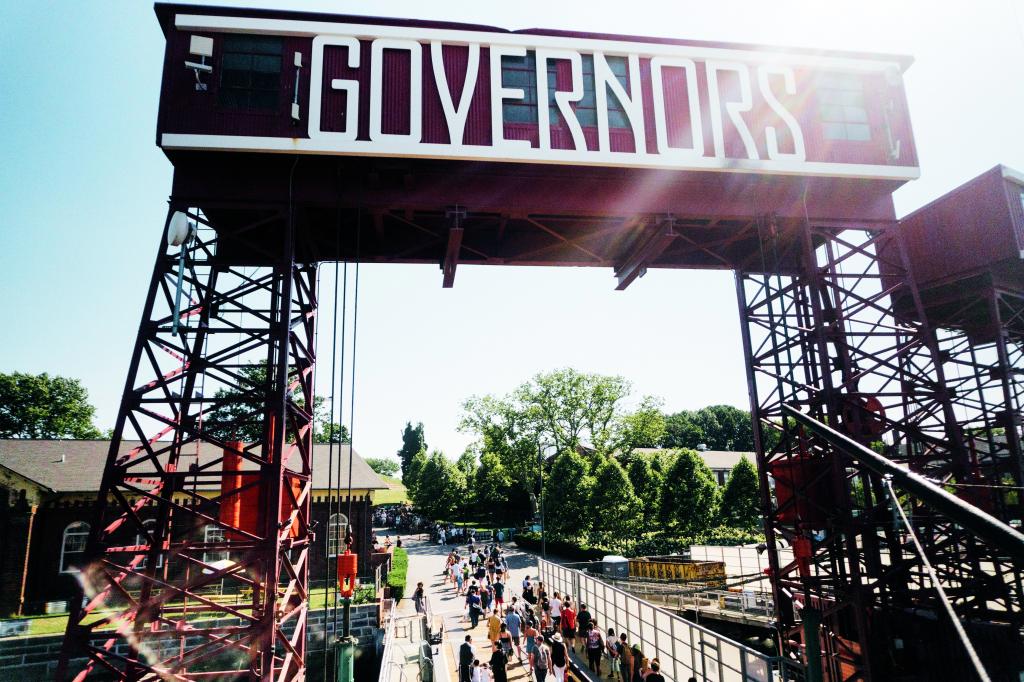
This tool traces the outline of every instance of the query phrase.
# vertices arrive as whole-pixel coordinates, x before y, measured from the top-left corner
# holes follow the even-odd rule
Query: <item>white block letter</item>
[[[596,52],[593,54],[599,147],[600,151],[610,151],[607,88],[611,88],[613,94],[621,104],[631,126],[635,143],[635,154],[646,154],[646,144],[640,81],[639,58],[635,53],[627,56],[631,94],[627,95],[624,87],[609,67],[604,54]]]
[[[697,71],[695,63],[691,59],[655,57],[651,59],[651,66],[657,146],[659,154],[668,158],[674,157],[685,160],[703,156],[704,149],[703,136],[697,81]],[[667,67],[683,68],[686,72],[687,92],[692,142],[692,147],[669,147],[662,74],[662,69]]]
[[[765,66],[758,67],[758,77],[760,90],[762,95],[770,107],[788,127],[794,143],[794,153],[784,153],[779,151],[777,133],[774,126],[767,126],[765,130],[767,152],[769,159],[776,160],[806,161],[806,157],[804,141],[799,123],[795,118],[778,100],[771,90],[768,76],[772,74],[783,75],[786,94],[796,95],[795,77],[792,68],[781,66]]]
[[[417,41],[379,38],[373,41],[371,51],[370,110],[370,123],[369,132],[371,140],[383,142],[404,142],[417,143],[421,141],[422,119],[422,62],[421,45]],[[410,128],[408,133],[382,133],[383,82],[383,58],[385,49],[409,51],[410,57],[410,77],[409,90]]]
[[[449,133],[450,145],[461,145],[463,141],[463,135],[472,96],[475,90],[478,74],[480,50],[480,46],[477,42],[468,44],[468,60],[463,87],[458,106],[454,104],[443,63],[443,44],[439,41],[431,41],[431,59],[434,77],[437,84],[438,92],[444,112]]]
[[[755,142],[740,113],[752,110],[752,96],[748,65],[736,62],[719,62],[707,61],[706,66],[711,109],[712,131],[716,158],[725,158],[724,138],[722,114],[722,103],[718,85],[718,72],[723,71],[732,71],[737,74],[740,86],[740,100],[725,103],[725,108],[730,120],[739,133],[749,159],[755,160],[759,159]]]
[[[351,37],[318,35],[313,39],[312,56],[312,66],[310,86],[309,121],[308,131],[310,139],[331,139],[347,141],[355,140],[357,135],[359,110],[359,95],[358,80],[332,79],[331,88],[347,92],[346,102],[345,127],[341,132],[321,131],[322,86],[323,80],[324,46],[341,46],[347,48],[347,64],[349,68],[358,68],[360,61],[360,47],[358,39]]]
[[[573,140],[574,148],[586,152],[586,144],[581,127],[569,102],[576,102],[582,99],[584,92],[582,80],[582,58],[578,52],[566,50],[538,49],[536,52],[539,141],[541,149],[551,149],[550,122],[548,100],[547,64],[549,60],[570,60],[572,89],[568,91],[556,91],[554,96],[557,108],[566,121]]]
[[[489,51],[491,101],[492,147],[497,148],[518,148],[531,146],[530,140],[508,140],[504,138],[503,117],[503,99],[525,99],[524,90],[517,88],[505,88],[502,84],[502,60],[503,56],[518,57],[525,57],[527,53],[526,49],[521,47],[503,46],[492,45]]]

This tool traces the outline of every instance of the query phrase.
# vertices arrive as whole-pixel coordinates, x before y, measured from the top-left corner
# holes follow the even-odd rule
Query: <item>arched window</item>
[[[149,541],[145,534],[147,533],[152,534],[156,525],[156,519],[148,519],[142,523],[146,530],[146,533],[141,532],[136,535],[135,544],[138,545],[143,545],[148,544]],[[146,567],[148,560],[148,556],[142,559],[136,567],[141,570]],[[162,567],[163,561],[162,552],[158,557],[156,568]]]
[[[328,556],[337,556],[340,552],[347,527],[348,521],[345,515],[340,513],[335,513],[330,516],[328,527]]]
[[[89,524],[79,521],[72,523],[65,528],[63,535],[59,567],[61,573],[80,573],[79,565],[84,553],[90,529]]]
[[[205,525],[204,536],[204,542],[209,543],[224,543],[226,539],[224,529],[213,524]],[[205,551],[203,557],[203,561],[208,564],[229,559],[230,553],[222,550],[220,551]]]

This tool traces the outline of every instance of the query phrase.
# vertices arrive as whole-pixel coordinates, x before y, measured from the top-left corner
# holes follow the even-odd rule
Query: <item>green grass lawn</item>
[[[405,486],[402,484],[400,479],[393,477],[383,476],[381,477],[387,484],[395,486],[386,490],[380,490],[374,491],[373,496],[374,504],[402,504],[410,502]]]
[[[68,614],[55,614],[53,615],[44,615],[30,616],[29,635],[44,635],[63,634],[67,628]],[[326,596],[323,587],[310,589],[309,600],[309,611],[319,611],[323,609],[325,604],[334,593],[332,589]],[[371,583],[369,586],[360,586],[359,590],[364,594],[357,593],[357,598],[354,603],[359,603],[373,599],[373,587]],[[230,615],[226,613],[205,613],[199,617],[206,618]],[[95,617],[100,617],[99,612]]]

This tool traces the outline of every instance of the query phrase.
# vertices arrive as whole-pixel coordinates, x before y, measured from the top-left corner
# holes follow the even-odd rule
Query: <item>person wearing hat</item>
[[[555,677],[555,682],[565,682],[565,674],[568,663],[568,656],[567,647],[561,634],[556,631],[552,638],[552,642],[550,646],[552,666],[552,671]]]

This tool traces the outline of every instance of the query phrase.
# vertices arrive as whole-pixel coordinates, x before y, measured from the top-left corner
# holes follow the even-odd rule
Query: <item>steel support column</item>
[[[292,216],[286,207],[264,207],[245,224],[220,225],[216,219],[173,203],[168,215],[184,210],[197,228],[179,262],[179,249],[160,246],[93,516],[81,579],[86,603],[73,605],[58,670],[58,679],[81,679],[95,669],[116,679],[220,677],[258,679],[299,679],[304,675],[313,422],[312,418],[316,285],[315,266],[297,263]],[[279,234],[280,248],[267,254],[265,241],[251,252],[261,254],[259,266],[217,257],[226,240],[243,247],[252,231]],[[228,466],[225,451],[241,457],[241,467]],[[184,295],[176,310],[174,294],[180,280]],[[239,501],[240,514],[230,514],[232,501]]]
[[[785,655],[804,655],[801,612],[805,606],[821,612],[825,677],[830,680],[879,680],[892,672],[884,652],[873,650],[886,626],[871,615],[878,608],[930,608],[933,596],[901,546],[878,477],[784,418],[782,405],[793,404],[819,421],[836,426],[860,442],[885,451],[887,457],[929,472],[959,478],[966,470],[966,453],[955,429],[946,430],[952,414],[934,336],[927,323],[894,224],[869,230],[838,229],[801,222],[782,223],[767,217],[760,222],[761,262],[752,261],[736,278],[762,494],[762,502],[781,646]],[[950,524],[934,523],[927,541],[946,569],[946,577],[961,579],[983,554],[965,547]],[[782,566],[776,552],[780,546],[792,546],[796,559]],[[897,298],[913,302],[914,314],[897,313],[892,303]]]

